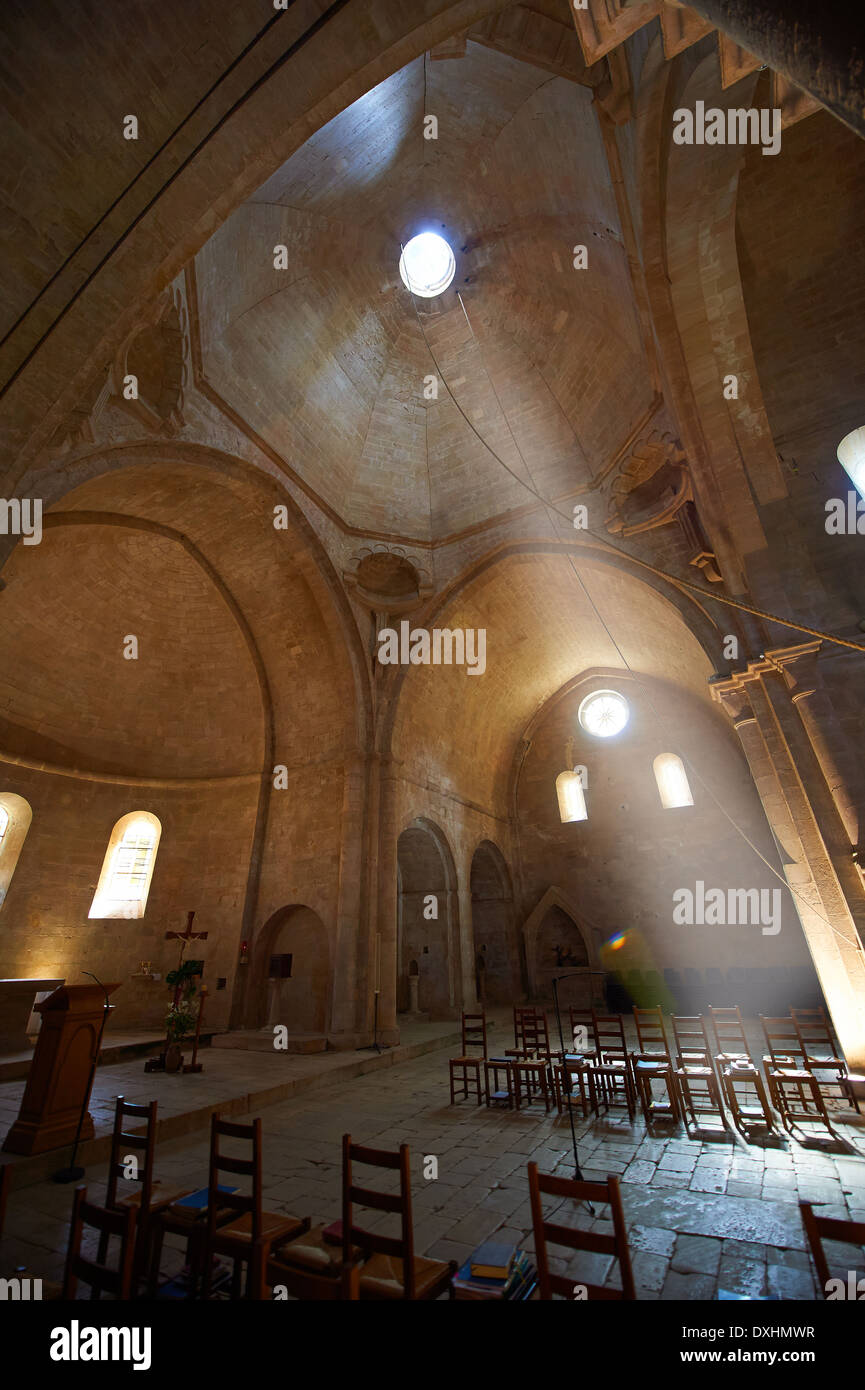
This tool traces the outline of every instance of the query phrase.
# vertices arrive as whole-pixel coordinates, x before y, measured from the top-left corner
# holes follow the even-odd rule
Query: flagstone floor
[[[800,1198],[821,1204],[823,1214],[865,1221],[865,1117],[838,1110],[839,1145],[827,1139],[804,1143],[787,1137],[749,1143],[730,1134],[694,1139],[660,1121],[650,1137],[641,1119],[629,1126],[625,1112],[576,1126],[580,1162],[587,1179],[619,1174],[640,1299],[707,1300],[725,1292],[809,1300],[818,1296],[797,1205]],[[568,1120],[540,1108],[518,1112],[448,1102],[447,1051],[437,1051],[379,1073],[358,1076],[262,1109],[266,1208],[330,1222],[340,1215],[340,1139],[346,1130],[359,1142],[386,1149],[407,1141],[411,1148],[416,1253],[462,1262],[481,1241],[494,1237],[533,1249],[525,1164],[535,1158],[542,1170],[571,1176],[573,1164]],[[2,1257],[3,1273],[22,1263],[33,1277],[59,1278],[72,1190],[44,1182],[11,1193]],[[204,1133],[159,1145],[156,1168],[162,1181],[198,1187],[206,1183],[208,1143]],[[613,1272],[608,1257],[579,1254],[554,1266],[575,1280],[604,1281]],[[550,1202],[558,1221],[596,1229],[610,1228],[580,1205]],[[862,1250],[837,1246],[831,1252],[832,1274],[865,1273]],[[88,1190],[99,1200],[104,1192],[104,1165],[87,1170]],[[179,1250],[166,1250],[165,1273],[176,1272],[183,1260]],[[437,1177],[424,1177],[431,1168],[428,1158],[436,1158]]]

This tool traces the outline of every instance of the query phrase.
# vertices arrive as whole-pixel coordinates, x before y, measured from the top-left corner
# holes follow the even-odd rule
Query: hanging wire
[[[456,292],[485,374],[516,451],[531,481],[524,482],[481,436],[454,396],[426,334],[412,293],[412,302],[417,322],[432,360],[449,396],[472,431],[496,461],[519,483],[534,495],[544,507],[555,539],[559,539],[553,515],[564,518],[570,525],[572,518],[558,508],[537,490],[531,470],[521,450],[486,364],[460,293]],[[724,817],[766,867],[810,913],[819,918],[838,938],[864,955],[862,944],[840,931],[802,895],[795,889],[754,843],[748,834],[722,804],[688,756],[679,754],[697,781]],[[643,679],[630,665],[593,598],[578,568],[572,553],[567,551],[567,558],[580,587],[614,648],[623,666],[642,689],[660,730],[667,737],[665,724]],[[772,616],[733,600],[725,601],[763,618],[864,651],[863,647]],[[637,561],[642,567],[675,584],[682,584],[709,598],[720,597],[668,574],[642,561]],[[610,549],[630,560],[635,559],[629,553],[609,544]],[[589,531],[594,538],[607,545],[607,539]],[[674,747],[679,745],[675,737],[671,741]]]

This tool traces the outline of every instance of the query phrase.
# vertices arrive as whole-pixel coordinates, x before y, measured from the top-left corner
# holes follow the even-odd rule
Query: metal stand
[[[377,1039],[378,1021],[379,991],[377,988],[374,993],[374,1039],[372,1044],[357,1050],[373,1050],[380,1053],[391,1045],[385,1044],[380,1044]]]
[[[93,1081],[101,1047],[101,1043],[108,1014],[110,1010],[109,997],[106,991],[103,1014],[92,1058],[89,1079],[79,1117],[70,1162],[68,1166],[52,1174],[52,1180],[57,1183],[67,1183],[77,1181],[85,1175],[85,1169],[75,1164],[84,1116],[87,1110]],[[90,972],[81,972],[92,978],[101,989],[106,987]]]
[[[565,1082],[569,1087],[567,1066],[558,993],[558,984],[560,979],[571,978],[563,975],[563,977],[554,977],[552,982],[557,1023]],[[568,1096],[567,1108],[571,1134],[575,1174],[576,1180],[585,1181],[579,1163],[577,1144],[573,1115],[573,1110]],[[589,1200],[584,1203],[591,1215],[595,1215],[594,1207]]]

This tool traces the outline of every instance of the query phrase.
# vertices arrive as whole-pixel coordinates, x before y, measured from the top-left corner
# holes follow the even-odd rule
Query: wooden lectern
[[[88,1106],[92,1081],[91,1071],[105,1009],[105,997],[119,988],[119,983],[104,985],[63,985],[35,1006],[43,1018],[18,1117],[12,1126],[3,1145],[3,1151],[29,1155],[54,1149],[74,1141],[80,1113]],[[94,1137],[92,1116],[85,1112],[80,1137],[84,1140]]]

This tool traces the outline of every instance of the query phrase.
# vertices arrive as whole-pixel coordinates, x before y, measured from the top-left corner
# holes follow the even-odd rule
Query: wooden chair
[[[647,1127],[659,1116],[669,1118],[678,1124],[681,1113],[677,1080],[663,1022],[662,1008],[639,1008],[635,1006],[633,1011],[639,1047],[630,1054],[635,1086]],[[667,1101],[655,1100],[652,1090],[652,1082],[660,1082],[666,1087]]]
[[[805,1065],[805,1053],[792,1017],[768,1017],[759,1015],[768,1051],[763,1059],[771,1101],[780,1115],[784,1127],[789,1133],[806,1122],[825,1125],[831,1136],[835,1137],[818,1080]]]
[[[513,1057],[512,1066],[515,1105],[518,1110],[524,1098],[526,1105],[538,1100],[543,1100],[546,1114],[554,1102],[552,1064],[553,1060],[550,1045],[546,1012],[542,1010],[533,1010],[525,1013],[522,1022],[522,1032],[523,1046],[521,1054]]]
[[[629,1059],[623,1021],[620,1015],[604,1015],[593,1011],[593,1023],[597,1049],[593,1067],[597,1088],[598,1103],[603,1105],[607,1110],[618,1102],[626,1104],[630,1122],[635,1121],[636,1099]]]
[[[279,1255],[270,1257],[267,1263],[267,1283],[272,1293],[278,1287],[284,1288],[288,1297],[300,1300],[331,1301],[357,1301],[359,1297],[359,1263],[352,1262],[342,1268],[337,1277],[321,1274],[315,1274],[287,1263]]]
[[[535,1013],[534,1007],[518,1006],[514,1005],[513,1010],[513,1030],[514,1044],[513,1048],[505,1049],[505,1057],[520,1057],[524,1055],[525,1048],[524,1039],[524,1018],[533,1017]]]
[[[570,1033],[566,1050],[566,1055],[578,1054],[586,1056],[597,1054],[597,1040],[595,1034],[593,1013],[591,1009],[583,1009],[569,1006]],[[584,1030],[586,1042],[584,1046],[582,1041],[578,1041],[578,1030]]]
[[[814,1010],[790,1009],[805,1065],[812,1073],[835,1072],[834,1077],[819,1081],[822,1090],[837,1091],[857,1112],[861,1113],[856,1088],[865,1086],[865,1076],[850,1074],[846,1062],[841,1053],[824,1010],[820,1008]]]
[[[709,1015],[715,1042],[715,1064],[720,1077],[723,1096],[735,1127],[747,1141],[753,1129],[764,1128],[770,1133],[775,1134],[774,1121],[761,1074],[751,1055],[739,1007],[709,1007]]]
[[[455,1105],[457,1089],[464,1100],[471,1094],[476,1095],[478,1107],[483,1103],[483,1087],[482,1083],[483,1065],[487,1057],[487,1032],[485,1011],[476,1014],[462,1013],[462,1039],[461,1056],[449,1059],[450,1103]],[[481,1049],[473,1055],[470,1048]]]
[[[728,1126],[717,1077],[712,1061],[710,1044],[703,1015],[691,1016],[672,1015],[672,1022],[676,1054],[675,1073],[685,1125],[699,1128],[700,1121],[698,1117],[718,1113],[725,1131]]]
[[[514,1107],[513,1056],[487,1058],[484,1064],[485,1088],[485,1103],[488,1107],[505,1102],[510,1110]],[[504,1074],[505,1083],[503,1088],[499,1077]]]
[[[117,1096],[116,1101],[105,1204],[109,1210],[123,1210],[129,1207],[137,1208],[136,1235],[133,1281],[135,1289],[147,1266],[152,1215],[188,1195],[189,1188],[163,1188],[153,1176],[157,1114],[157,1100],[145,1105],[126,1102],[123,1096]],[[134,1177],[127,1177],[125,1156],[134,1156],[138,1153],[142,1154]],[[134,1133],[124,1129],[125,1117],[144,1121],[143,1132]],[[100,1239],[98,1258],[104,1262],[110,1236],[106,1231]],[[123,1195],[117,1195],[120,1182],[133,1184],[137,1190]]]
[[[264,1287],[266,1262],[272,1251],[309,1229],[309,1222],[290,1215],[262,1212],[262,1163],[261,1118],[255,1118],[251,1124],[229,1123],[214,1113],[212,1117],[208,1191],[208,1213],[204,1249],[205,1259],[203,1297],[209,1297],[212,1278],[212,1256],[220,1253],[234,1262],[232,1297],[240,1297],[240,1264],[247,1264],[247,1297],[260,1298]],[[251,1190],[247,1192],[220,1191],[220,1176],[223,1172],[249,1179]],[[221,1152],[219,1142],[222,1137],[240,1140],[251,1147],[249,1157],[237,1158]],[[230,1210],[235,1218],[221,1223],[218,1212]]]
[[[810,1202],[800,1201],[799,1206],[803,1224],[817,1272],[820,1291],[824,1298],[828,1297],[828,1285],[832,1277],[822,1244],[824,1239],[857,1246],[865,1246],[865,1222],[848,1221],[816,1215]]]
[[[452,1278],[457,1269],[456,1262],[425,1259],[414,1255],[409,1146],[403,1144],[397,1153],[364,1147],[352,1143],[350,1134],[343,1135],[343,1265],[350,1263],[353,1244],[371,1255],[360,1272],[360,1298],[374,1300],[434,1300],[446,1291],[453,1298]],[[400,1216],[400,1237],[393,1237],[354,1226],[354,1204]],[[399,1172],[399,1194],[357,1186],[354,1181],[353,1164],[360,1164]]]
[[[555,1100],[559,1114],[567,1107],[580,1109],[584,1119],[598,1111],[597,1089],[594,1069],[591,1058],[566,1055],[562,1064],[554,1067]]]
[[[79,1280],[91,1287],[90,1299],[99,1299],[105,1291],[120,1300],[129,1300],[132,1294],[136,1211],[134,1207],[114,1211],[87,1202],[87,1188],[81,1186],[75,1189],[62,1293],[63,1300],[75,1300]],[[100,1232],[99,1255],[95,1261],[80,1254],[85,1224]],[[121,1240],[116,1268],[108,1266],[102,1253],[103,1243],[107,1255],[108,1241],[113,1235]]]
[[[539,1173],[536,1162],[529,1162],[528,1174],[538,1280],[538,1295],[541,1300],[552,1300],[554,1293],[573,1301],[575,1283],[584,1281],[550,1272],[547,1254],[547,1243],[602,1254],[612,1255],[619,1261],[621,1289],[605,1285],[585,1284],[588,1298],[600,1300],[636,1300],[618,1177],[609,1176],[605,1183],[586,1182]],[[542,1205],[542,1194],[577,1201],[610,1204],[613,1229],[612,1235],[562,1225],[545,1220]]]
[[[709,1014],[715,1041],[715,1059],[720,1065],[735,1060],[752,1060],[739,1007],[721,1007],[709,1006]]]

